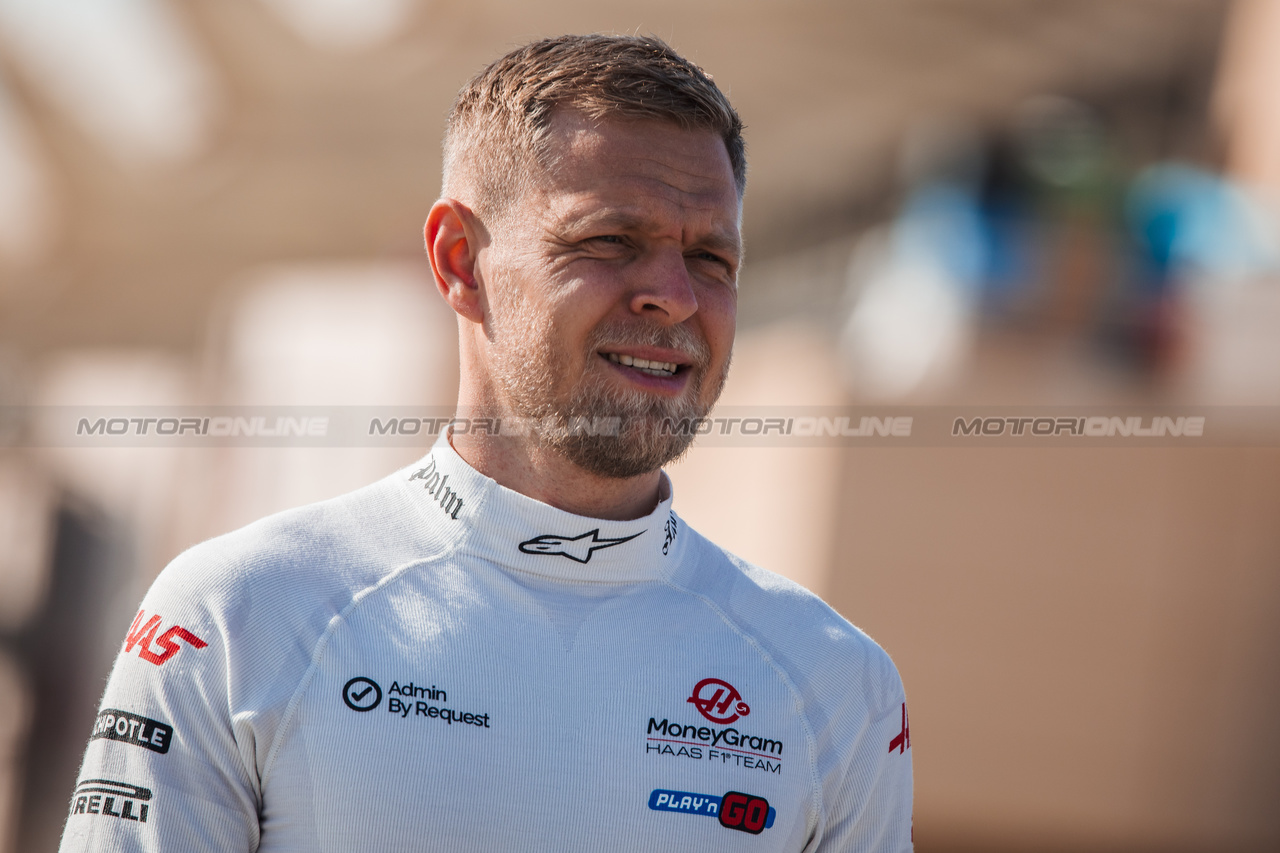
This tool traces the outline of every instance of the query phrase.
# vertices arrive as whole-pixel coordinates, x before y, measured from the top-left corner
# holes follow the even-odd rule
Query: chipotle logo
[[[137,646],[139,658],[157,665],[162,665],[180,651],[181,647],[180,643],[185,643],[196,649],[201,649],[207,646],[206,642],[180,625],[174,624],[161,630],[164,624],[160,614],[154,614],[147,618],[145,610],[139,610],[128,632],[124,646],[124,653],[131,653]]]

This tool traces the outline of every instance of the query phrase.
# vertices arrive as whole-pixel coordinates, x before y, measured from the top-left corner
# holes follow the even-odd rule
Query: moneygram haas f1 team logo
[[[738,690],[727,682],[717,678],[704,678],[695,685],[691,695],[686,701],[694,705],[702,716],[713,723],[721,725],[731,724],[750,713],[749,705],[744,702]]]
[[[638,537],[643,531],[625,537],[613,538],[600,537],[598,528],[575,537],[552,535],[541,535],[520,543],[519,550],[527,554],[554,556],[563,556],[580,563],[587,563],[595,551],[619,545]]]
[[[139,657],[156,665],[162,665],[180,651],[179,641],[185,642],[197,650],[207,647],[206,642],[181,626],[175,624],[160,632],[163,618],[158,614],[153,614],[148,620],[144,610],[139,610],[129,630],[124,647],[124,653],[130,653],[137,645]],[[152,650],[153,642],[158,651]]]

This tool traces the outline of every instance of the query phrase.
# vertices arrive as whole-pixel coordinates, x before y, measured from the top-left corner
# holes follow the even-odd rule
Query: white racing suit
[[[164,570],[146,596],[121,646],[72,798],[61,851],[120,851],[806,851],[901,853],[911,845],[912,774],[905,699],[898,673],[883,650],[807,590],[731,556],[684,525],[665,498],[646,519],[609,522],[572,515],[508,490],[470,468],[443,439],[418,463],[355,493],[271,517],[190,549]]]

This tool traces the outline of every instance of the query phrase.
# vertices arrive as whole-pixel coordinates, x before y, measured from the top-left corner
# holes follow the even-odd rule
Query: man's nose
[[[633,312],[666,325],[675,325],[687,319],[697,311],[698,305],[692,279],[683,254],[673,249],[658,253],[634,271],[636,278],[629,304]]]

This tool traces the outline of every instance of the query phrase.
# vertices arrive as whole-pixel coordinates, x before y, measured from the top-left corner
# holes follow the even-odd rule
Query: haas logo
[[[905,702],[902,704],[901,731],[890,740],[888,751],[890,754],[896,750],[901,754],[904,754],[906,750],[910,748],[910,742],[909,721]]]
[[[159,614],[152,615],[144,624],[145,611],[140,609],[128,632],[124,649],[125,654],[131,652],[135,646],[139,647],[138,654],[142,659],[157,665],[162,665],[181,650],[177,640],[182,640],[197,649],[203,648],[208,644],[181,626],[173,625],[156,637],[162,621]],[[150,648],[153,641],[160,650],[158,654]]]
[[[686,701],[694,705],[704,718],[716,724],[727,725],[750,713],[750,707],[741,698],[739,691],[727,682],[717,678],[704,678],[696,684],[691,695]]]

